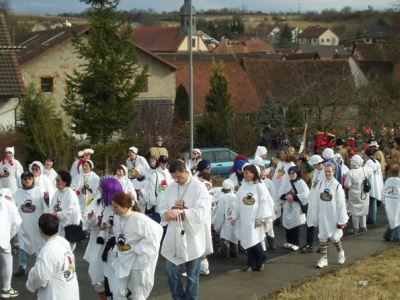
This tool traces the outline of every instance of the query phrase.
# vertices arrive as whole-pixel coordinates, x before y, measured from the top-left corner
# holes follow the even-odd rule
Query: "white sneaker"
[[[344,264],[345,260],[345,253],[342,249],[339,253],[338,251],[338,263],[340,264]]]
[[[207,276],[211,273],[210,272],[209,269],[203,269],[205,270],[200,270],[200,275]]]
[[[295,251],[299,250],[299,246],[295,245],[291,245],[291,249]]]
[[[287,249],[292,249],[292,247],[293,245],[287,242],[285,243],[284,243],[283,247]]]
[[[322,268],[328,266],[328,261],[326,257],[321,257],[317,263],[317,267],[320,268]]]

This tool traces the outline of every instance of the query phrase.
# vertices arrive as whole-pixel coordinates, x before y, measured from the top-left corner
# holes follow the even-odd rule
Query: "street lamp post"
[[[189,155],[193,152],[194,144],[194,121],[193,112],[194,108],[193,77],[193,57],[192,40],[193,36],[192,31],[193,16],[192,9],[192,0],[189,0],[190,8],[190,15],[189,36],[189,49],[190,65],[189,69],[190,75],[189,73],[190,83],[190,93],[189,106],[190,128],[190,150]]]

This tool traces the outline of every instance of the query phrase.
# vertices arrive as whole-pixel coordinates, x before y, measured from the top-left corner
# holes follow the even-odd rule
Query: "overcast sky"
[[[400,0],[337,0],[333,1],[329,0],[283,0],[279,1],[275,0],[192,0],[192,4],[199,10],[227,8],[246,8],[247,10],[269,12],[298,12],[315,11],[319,11],[332,8],[339,10],[346,6],[350,6],[353,10],[362,10],[367,9],[369,5],[374,9],[379,10],[392,9],[394,3],[398,3]],[[57,14],[67,12],[80,13],[89,6],[77,0],[9,0],[11,11],[16,12],[36,14]],[[166,11],[179,10],[185,0],[120,0],[119,10],[144,9],[152,9],[158,12]]]

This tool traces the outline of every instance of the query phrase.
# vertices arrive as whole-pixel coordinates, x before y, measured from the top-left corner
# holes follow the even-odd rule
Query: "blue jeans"
[[[376,223],[377,209],[377,199],[373,197],[370,197],[369,208],[369,212],[367,218],[367,224],[374,224]]]
[[[386,230],[383,237],[385,240],[395,242],[400,242],[400,226],[397,227],[393,229],[390,228],[390,226],[387,226]]]
[[[18,257],[19,261],[19,268],[21,268],[25,270],[27,266],[27,261],[28,255],[24,250],[20,249],[19,248],[19,253]]]
[[[168,278],[168,282],[171,293],[174,300],[197,300],[199,297],[199,283],[200,271],[201,257],[193,260],[186,263],[187,282],[186,286],[186,290],[184,290],[181,277],[181,265],[176,265],[171,262],[167,259],[166,262],[166,273]]]
[[[259,243],[255,245],[247,249],[246,248],[247,256],[247,261],[248,267],[250,267],[253,269],[257,269],[262,267],[262,265],[266,262],[267,258],[261,243]]]

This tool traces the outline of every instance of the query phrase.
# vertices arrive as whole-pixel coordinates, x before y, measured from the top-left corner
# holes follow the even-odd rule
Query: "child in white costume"
[[[234,183],[229,179],[225,179],[222,184],[222,188],[221,192],[218,197],[218,202],[216,212],[216,216],[214,226],[215,230],[220,233],[220,238],[224,240],[224,244],[226,248],[223,254],[226,257],[238,257],[238,242],[239,240],[235,232],[235,227],[231,225],[232,205],[236,200],[236,196],[234,192]]]
[[[14,147],[6,147],[5,152],[6,156],[0,163],[0,188],[10,188],[13,194],[21,187],[20,177],[23,172],[23,168],[19,161],[14,158],[15,151]]]

